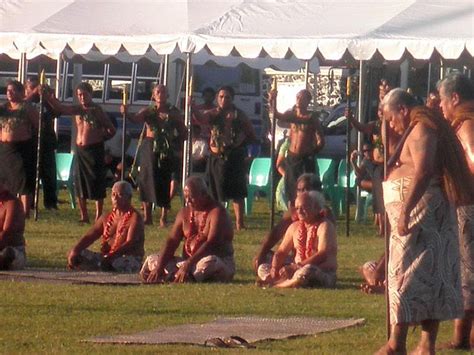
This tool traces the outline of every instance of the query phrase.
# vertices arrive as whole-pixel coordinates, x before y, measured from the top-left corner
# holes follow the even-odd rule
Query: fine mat
[[[234,317],[230,318],[220,317],[208,323],[200,324],[187,324],[160,328],[131,335],[121,335],[96,337],[86,340],[87,342],[102,343],[135,344],[161,344],[180,343],[204,345],[206,340],[218,338],[225,339],[235,336],[240,337],[251,343],[263,340],[282,339],[298,336],[311,335],[363,324],[365,319],[330,319],[299,317],[279,318],[264,318],[252,316],[246,317]]]
[[[117,273],[96,271],[98,272],[84,271],[70,271],[63,269],[45,269],[27,268],[27,269],[15,271],[0,271],[0,280],[23,281],[48,282],[57,283],[82,284],[113,285],[137,285],[141,283],[138,274],[129,274],[125,273],[121,274]]]

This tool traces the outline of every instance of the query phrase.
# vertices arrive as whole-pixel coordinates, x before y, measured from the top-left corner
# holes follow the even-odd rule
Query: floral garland
[[[103,255],[112,253],[117,250],[120,246],[121,238],[120,238],[127,227],[132,214],[132,209],[129,209],[125,214],[122,220],[122,223],[117,225],[116,237],[111,248],[108,242],[112,237],[110,231],[115,219],[117,209],[115,207],[109,215],[108,215],[106,224],[102,235],[101,246],[101,251]]]
[[[317,240],[318,238],[317,233],[319,226],[321,222],[326,216],[326,210],[321,210],[318,217],[318,222],[310,226],[310,235],[308,239],[307,229],[304,221],[301,221],[298,230],[297,244],[295,248],[296,249],[295,262],[297,259],[299,263],[300,262],[308,258],[314,254],[317,250],[317,246],[313,249],[313,245],[317,244]]]
[[[10,132],[14,131],[17,128],[24,122],[28,122],[27,113],[27,105],[24,103],[20,105],[19,109],[11,111],[7,109],[6,105],[0,107],[0,124],[5,131]]]
[[[192,210],[190,214],[189,224],[190,226],[189,232],[187,236],[185,241],[184,248],[185,254],[189,256],[193,255],[195,251],[199,249],[199,248],[203,243],[205,239],[202,238],[208,215],[208,212],[205,212],[202,219],[198,229],[196,223],[194,210]],[[192,244],[194,240],[194,246]]]
[[[91,106],[88,110],[82,109],[82,111],[80,115],[79,116],[80,119],[88,124],[93,128],[98,128],[99,126],[99,121],[96,116],[96,112],[99,108],[95,106]]]

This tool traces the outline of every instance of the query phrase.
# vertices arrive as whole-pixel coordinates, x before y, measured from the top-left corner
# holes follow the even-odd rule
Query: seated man
[[[227,282],[232,280],[235,272],[232,223],[224,207],[210,196],[204,181],[200,177],[192,176],[187,179],[184,189],[186,204],[179,212],[170,233],[160,254],[155,254],[148,257],[145,262],[140,273],[144,282],[149,283],[176,282],[181,283],[193,280],[200,282],[207,281]],[[182,257],[175,257],[174,255],[182,240],[184,241]]]
[[[25,225],[25,216],[22,202],[7,190],[4,182],[0,181],[0,270],[16,270],[24,268],[26,262],[25,245],[25,241],[23,236]]]
[[[68,268],[82,270],[97,270],[121,272],[138,272],[140,268],[144,254],[144,223],[140,214],[131,205],[132,194],[133,190],[130,184],[124,181],[120,181],[113,184],[111,197],[113,209],[111,213],[107,215],[103,215],[96,221],[94,225],[79,241],[73,249],[68,253]],[[99,253],[90,251],[87,248],[99,239],[101,239],[101,249]]]
[[[258,274],[261,281],[275,287],[283,288],[320,286],[325,287],[334,287],[336,282],[337,258],[337,249],[336,230],[334,224],[321,212],[325,204],[323,195],[317,191],[303,192],[296,198],[295,205],[299,221],[292,223],[286,232],[283,240],[273,258],[271,265],[263,264],[259,267]],[[295,251],[294,259],[291,264],[285,265],[285,260],[293,250]]]

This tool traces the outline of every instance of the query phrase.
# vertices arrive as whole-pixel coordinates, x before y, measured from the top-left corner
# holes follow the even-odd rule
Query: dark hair
[[[452,95],[453,93],[457,93],[461,100],[470,100],[474,99],[474,85],[472,81],[466,76],[460,73],[451,73],[438,82],[437,86],[438,90],[443,87],[447,95]]]
[[[216,93],[214,89],[210,87],[205,87],[207,88],[204,88],[201,94],[202,94],[203,97],[206,93],[208,93],[212,96],[215,96]]]
[[[18,92],[23,93],[25,89],[24,88],[23,84],[17,80],[10,80],[8,81],[7,82],[7,86],[13,86],[14,90]]]
[[[310,91],[306,89],[304,89],[299,92],[303,93],[306,97],[309,102],[310,101],[312,100],[312,95]]]
[[[80,82],[76,87],[76,91],[78,90],[85,91],[92,95],[93,91],[93,89],[90,83],[86,82]]]
[[[217,91],[218,94],[221,91],[225,91],[229,93],[232,99],[234,98],[235,94],[235,93],[234,89],[230,86],[226,85],[227,86],[221,86]]]

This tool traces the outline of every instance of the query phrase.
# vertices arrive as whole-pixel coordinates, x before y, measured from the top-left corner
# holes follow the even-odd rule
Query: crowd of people
[[[256,140],[252,124],[245,114],[233,104],[234,93],[231,87],[221,87],[215,94],[208,90],[205,105],[192,105],[192,121],[199,131],[201,156],[206,155],[205,174],[187,177],[183,192],[185,206],[178,212],[162,250],[144,259],[145,224],[152,224],[152,204],[161,207],[160,225],[166,225],[174,181],[179,180],[182,145],[187,136],[180,110],[167,103],[167,87],[158,84],[153,90],[153,104],[132,115],[125,104],[120,109],[127,118],[145,125],[145,137],[140,148],[140,164],[138,187],[143,213],[132,206],[133,187],[127,182],[119,181],[112,186],[112,211],[103,214],[103,201],[106,191],[104,171],[104,141],[115,135],[115,128],[102,108],[92,101],[92,87],[84,82],[76,88],[77,105],[63,105],[46,89],[31,81],[26,91],[21,83],[14,81],[7,84],[7,103],[0,107],[0,269],[20,269],[26,264],[24,230],[34,188],[35,172],[35,133],[39,128],[39,115],[33,105],[42,92],[46,115],[70,114],[77,129],[74,175],[82,222],[89,222],[86,201],[91,199],[96,201],[95,223],[68,253],[67,264],[69,269],[137,272],[145,283],[207,281],[230,282],[236,271],[233,246],[234,228],[223,203],[233,199],[236,231],[244,228],[244,199],[246,195],[246,146]],[[474,310],[474,87],[470,79],[460,74],[450,74],[438,83],[438,92],[423,106],[408,92],[399,88],[392,89],[386,80],[380,81],[378,119],[363,125],[347,112],[347,117],[355,128],[366,134],[368,140],[361,153],[353,152],[351,160],[360,187],[373,193],[376,222],[382,233],[385,213],[387,217],[390,248],[377,262],[368,262],[361,269],[365,282],[364,291],[384,290],[389,294],[391,330],[389,341],[379,350],[379,354],[405,353],[408,326],[421,323],[421,337],[416,350],[420,354],[433,353],[440,320],[456,319],[453,340],[447,347],[469,349],[474,339],[471,335]],[[282,114],[274,109],[274,119],[285,121],[289,128],[287,150],[277,167],[283,176],[288,210],[274,228],[265,236],[252,262],[258,285],[284,288],[303,287],[335,287],[337,282],[338,250],[335,216],[326,204],[314,158],[325,143],[319,118],[307,108],[312,99],[310,91],[302,90],[297,94],[295,106]],[[57,196],[48,196],[45,188],[45,207],[56,208]],[[270,107],[275,107],[277,91],[269,93]],[[100,241],[100,252],[93,252],[87,248]],[[40,173],[41,178],[48,181],[46,168]],[[384,179],[384,150],[388,157]],[[385,258],[388,262],[387,281],[385,275]],[[44,152],[40,164],[48,159]]]

